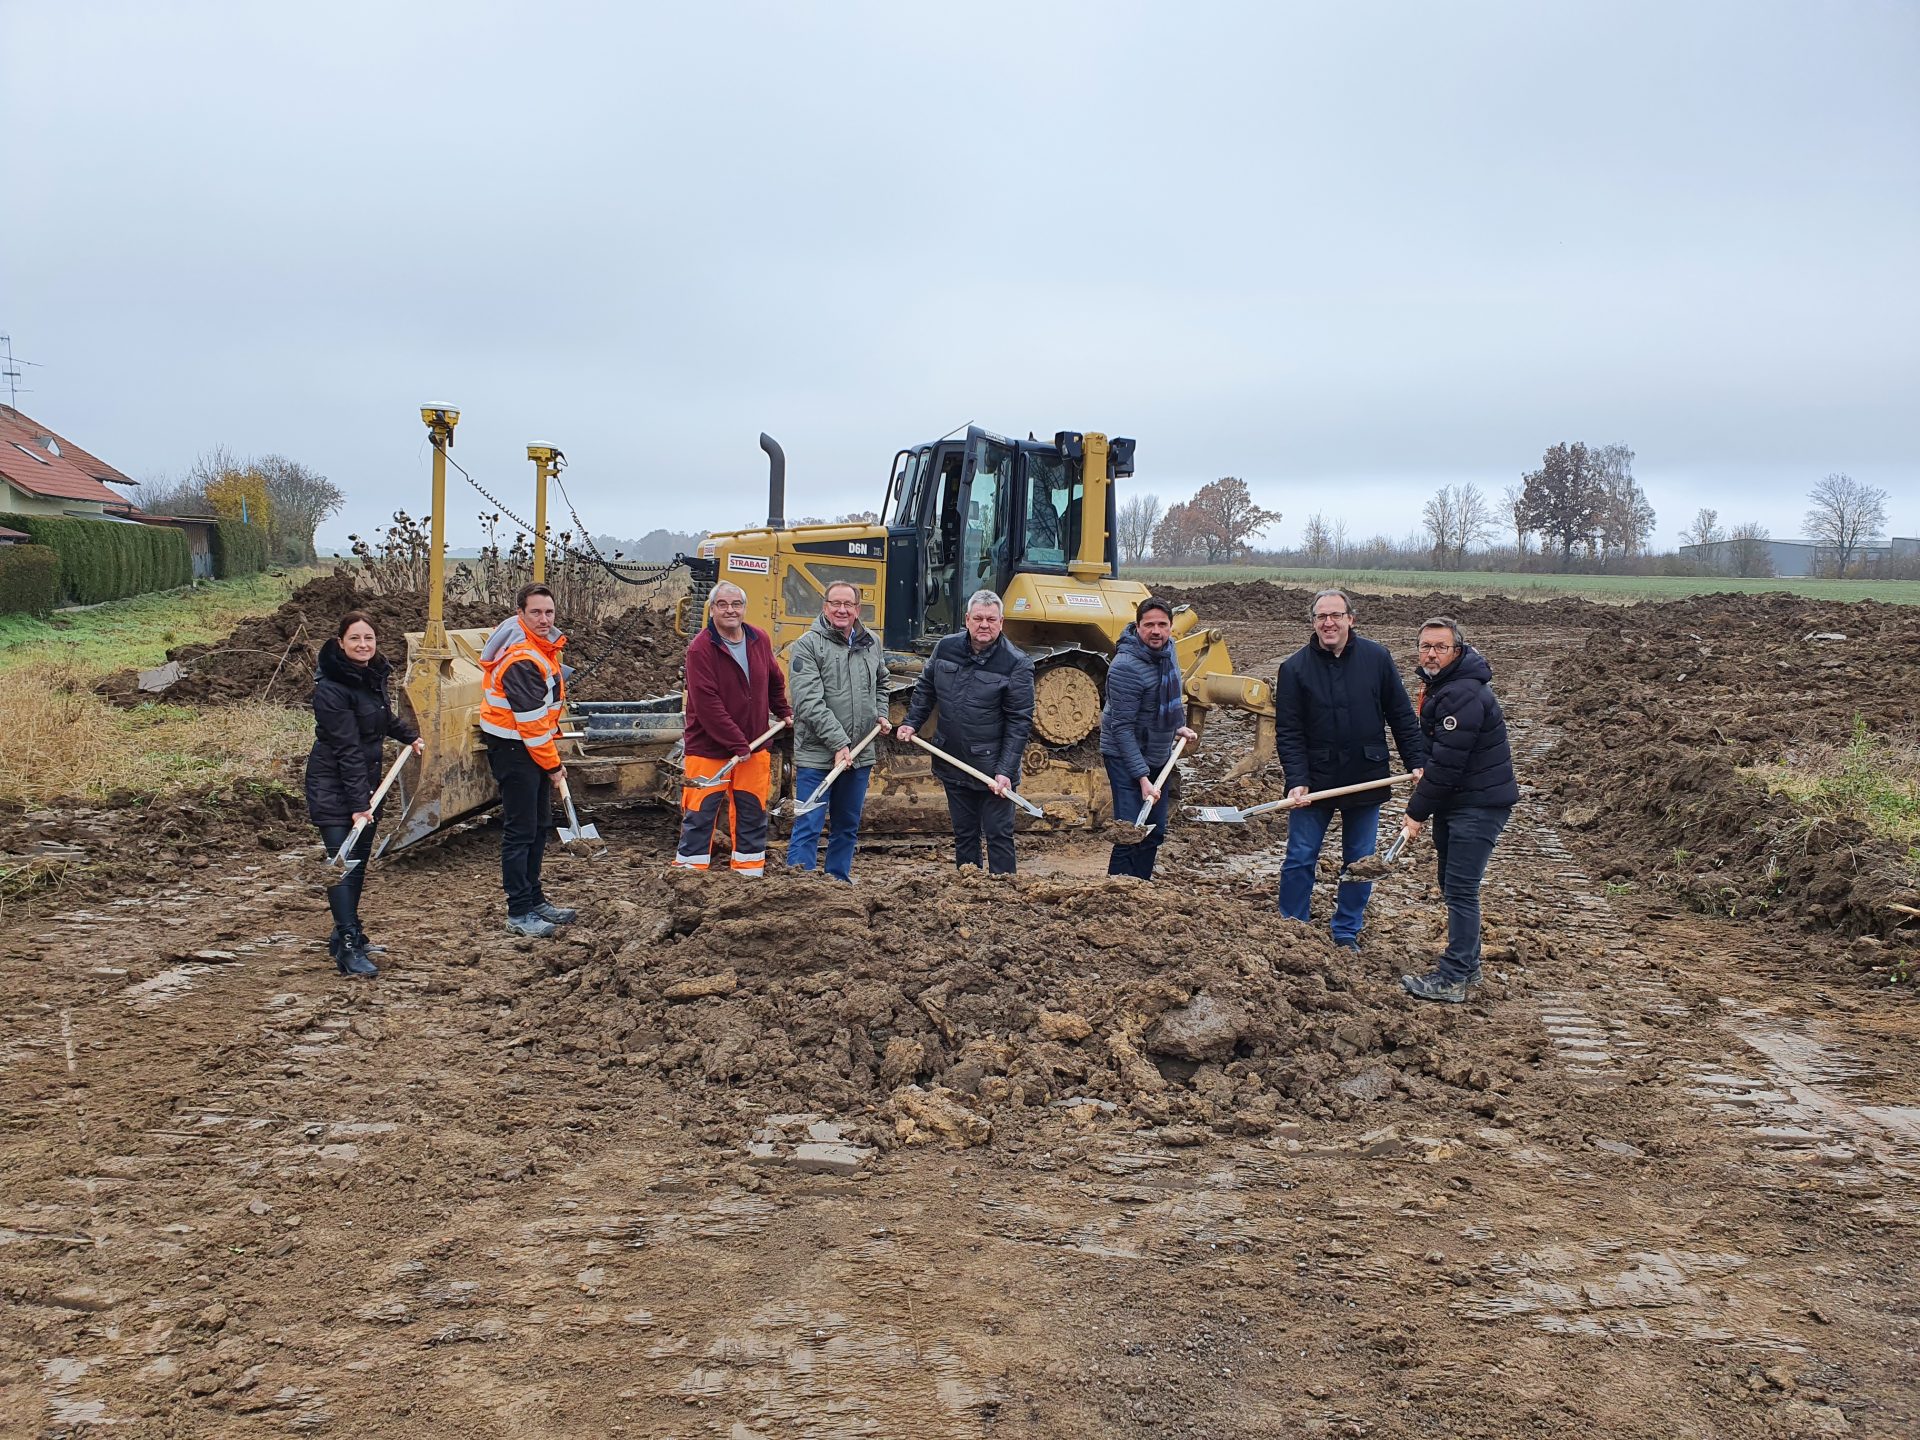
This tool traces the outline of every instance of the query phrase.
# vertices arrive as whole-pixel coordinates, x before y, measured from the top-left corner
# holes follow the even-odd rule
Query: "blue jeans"
[[[1167,785],[1148,816],[1150,831],[1146,838],[1134,844],[1114,844],[1107,874],[1151,879],[1158,849],[1167,832],[1167,813],[1170,794],[1174,787],[1174,777],[1170,775]],[[1116,757],[1102,756],[1112,790],[1115,821],[1131,823],[1137,819],[1143,800],[1138,781],[1130,777],[1123,762]]]
[[[842,773],[827,792],[825,805],[793,819],[785,861],[790,869],[812,871],[817,867],[820,836],[830,818],[831,828],[826,850],[825,870],[829,876],[850,882],[851,868],[872,767],[853,767]],[[829,768],[795,767],[796,806],[807,801],[829,772]]]
[[[1279,885],[1279,912],[1287,918],[1308,921],[1312,890],[1319,855],[1336,809],[1330,802],[1290,812],[1287,845]],[[1380,804],[1343,812],[1341,819],[1343,863],[1349,864],[1376,853]],[[1335,942],[1356,940],[1364,924],[1364,910],[1373,888],[1369,882],[1344,881],[1337,886],[1336,907],[1330,929]]]
[[[1460,981],[1479,971],[1481,962],[1481,927],[1480,888],[1497,839],[1511,816],[1511,807],[1464,807],[1435,813],[1430,826],[1438,863],[1438,873],[1448,910],[1448,946],[1437,968],[1444,981]]]

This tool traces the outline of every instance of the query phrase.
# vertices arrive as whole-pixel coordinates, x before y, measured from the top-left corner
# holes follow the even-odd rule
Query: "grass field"
[[[0,803],[42,805],[66,796],[94,802],[117,794],[162,795],[199,791],[230,780],[272,776],[282,762],[304,750],[311,736],[312,716],[302,709],[258,703],[200,709],[158,703],[123,709],[104,702],[92,687],[113,670],[159,664],[169,646],[220,639],[246,617],[272,612],[296,586],[320,572],[305,570],[209,584],[60,613],[47,622],[19,616],[0,617],[0,769]]]
[[[1889,603],[1920,605],[1920,581],[1646,576],[1489,572],[1370,571],[1339,568],[1233,566],[1163,567],[1128,567],[1127,577],[1185,585],[1256,579],[1295,585],[1339,585],[1373,593],[1503,594],[1525,598],[1572,596],[1601,602],[1624,603],[1680,599],[1703,594],[1785,591],[1814,598],[1847,601],[1871,599]]]
[[[229,634],[241,619],[274,611],[295,588],[323,571],[303,568],[278,574],[264,573],[235,580],[208,582],[194,588],[139,596],[81,609],[58,611],[46,622],[23,615],[0,616],[0,672],[55,661],[104,673],[130,667],[150,667],[163,661],[167,648],[188,643],[207,643]]]

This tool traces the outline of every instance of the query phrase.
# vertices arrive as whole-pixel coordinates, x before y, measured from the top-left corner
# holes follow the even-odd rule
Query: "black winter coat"
[[[1356,633],[1337,658],[1314,637],[1280,666],[1275,692],[1277,749],[1289,789],[1303,784],[1318,791],[1383,778],[1390,773],[1386,732],[1390,729],[1404,766],[1410,771],[1424,765],[1426,752],[1417,718],[1388,649]],[[1359,808],[1380,804],[1386,791],[1379,789],[1324,803]]]
[[[318,657],[313,694],[316,740],[306,763],[305,792],[310,820],[316,825],[350,825],[354,814],[366,810],[383,772],[383,743],[388,737],[409,745],[417,738],[417,731],[398,716],[386,697],[390,663],[377,652],[365,667],[348,660],[336,639],[328,639]]]
[[[1185,724],[1184,707],[1178,720],[1160,713],[1162,681],[1170,667],[1177,670],[1177,654],[1172,640],[1156,652],[1140,638],[1134,625],[1128,625],[1121,637],[1107,675],[1103,709],[1100,721],[1100,748],[1102,755],[1121,760],[1133,780],[1156,776],[1171,754],[1180,725]]]
[[[904,724],[919,732],[936,704],[939,710],[938,734],[924,737],[990,776],[1004,775],[1018,785],[1021,763],[1031,728],[1035,694],[1033,661],[1003,636],[984,653],[974,654],[969,636],[963,632],[940,639],[917,680]],[[983,791],[987,787],[937,758],[932,769],[943,782]]]
[[[1430,747],[1425,773],[1405,807],[1408,818],[1423,822],[1436,812],[1468,807],[1511,807],[1520,799],[1503,712],[1490,687],[1492,669],[1481,654],[1468,645],[1458,658],[1426,682],[1420,710],[1420,725]]]

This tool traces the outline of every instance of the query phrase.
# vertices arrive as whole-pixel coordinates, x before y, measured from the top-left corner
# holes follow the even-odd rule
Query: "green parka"
[[[794,762],[798,767],[831,768],[837,748],[856,744],[887,711],[885,659],[876,635],[856,621],[850,640],[842,637],[822,614],[788,651],[789,688],[794,712]],[[877,756],[877,741],[855,757],[853,768],[872,766]]]

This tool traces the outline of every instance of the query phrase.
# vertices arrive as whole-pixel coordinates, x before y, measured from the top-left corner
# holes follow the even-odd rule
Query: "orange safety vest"
[[[523,742],[534,761],[548,771],[561,766],[557,743],[565,695],[560,653],[566,643],[564,635],[550,645],[528,635],[505,648],[482,672],[483,692],[478,723],[484,734]],[[534,664],[545,679],[545,699],[538,709],[513,711],[503,688],[506,669],[522,660]]]

